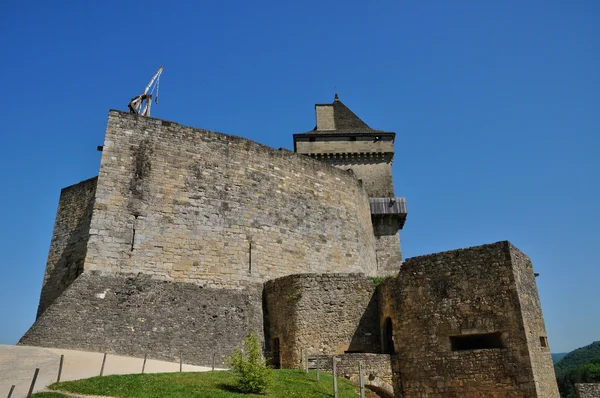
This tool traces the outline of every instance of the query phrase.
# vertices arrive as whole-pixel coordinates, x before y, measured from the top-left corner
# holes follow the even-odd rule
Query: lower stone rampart
[[[363,374],[365,386],[370,389],[379,392],[379,396],[386,396],[393,397],[396,390],[399,393],[395,396],[401,396],[399,391],[395,386],[397,377],[395,376],[398,371],[397,357],[394,355],[370,353],[351,353],[334,356],[319,356],[318,360],[319,364],[319,368],[329,373],[333,373],[333,361],[335,358],[338,377],[343,377],[359,384],[359,363],[363,364]],[[308,356],[309,368],[316,369],[317,365],[317,356]]]
[[[299,367],[302,359],[302,353],[332,355],[353,352],[380,352],[378,308],[375,293],[375,284],[362,274],[301,274],[284,277],[265,283],[265,307],[269,325],[266,331],[267,349],[273,357],[280,357],[282,367]]]
[[[142,357],[147,353],[149,358],[165,360],[178,360],[182,352],[185,363],[211,366],[214,353],[217,366],[222,366],[224,357],[243,344],[243,338],[251,332],[256,332],[261,338],[263,334],[262,297],[262,284],[252,285],[236,290],[203,288],[191,283],[177,283],[155,280],[147,276],[117,275],[105,276],[94,273],[84,272],[71,285],[38,319],[20,341],[19,345],[28,345],[93,351]]]
[[[546,338],[531,262],[507,241],[407,259],[397,278],[391,278],[380,285],[378,289],[384,351],[393,350],[398,354],[402,389],[406,398],[445,397],[477,398],[484,397],[523,397],[556,398],[558,394],[552,369],[535,365],[546,363],[550,358],[549,349],[540,347],[540,337]],[[535,339],[529,337],[531,331]]]
[[[600,397],[600,383],[579,383],[574,385],[579,398],[596,398]]]

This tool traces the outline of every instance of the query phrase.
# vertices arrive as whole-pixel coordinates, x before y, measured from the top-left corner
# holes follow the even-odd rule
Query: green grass
[[[61,393],[55,392],[42,392],[33,394],[32,395],[33,398],[70,398],[69,396]]]
[[[371,276],[367,278],[376,286],[377,286],[386,280],[392,278],[392,276]]]
[[[247,395],[240,393],[236,390],[236,377],[232,371],[217,371],[211,372],[120,375],[97,377],[82,380],[58,383],[52,384],[49,388],[54,390],[65,391],[81,394],[121,397],[156,398],[185,398],[189,397],[218,398],[252,397],[275,398],[306,398],[333,397],[332,376],[321,372],[321,382],[316,382],[316,372],[311,371],[308,376],[301,370],[286,370],[273,370],[274,385],[263,395]],[[347,380],[338,377],[339,398],[356,398],[359,392],[358,387]]]

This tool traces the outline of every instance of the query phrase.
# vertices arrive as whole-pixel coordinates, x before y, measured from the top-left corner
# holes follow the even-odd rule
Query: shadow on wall
[[[51,251],[55,249],[55,245],[60,247],[62,238],[66,241],[57,260],[48,275],[45,275],[36,319],[68,288],[83,271],[87,250],[87,245],[93,209],[96,186],[96,177],[71,187],[74,191],[69,198],[65,198],[61,195],[61,201],[65,201],[64,207],[57,213]]]
[[[382,352],[380,337],[379,318],[379,311],[378,294],[372,294],[365,310],[360,319],[357,327],[352,337],[347,353],[372,353],[376,354]]]

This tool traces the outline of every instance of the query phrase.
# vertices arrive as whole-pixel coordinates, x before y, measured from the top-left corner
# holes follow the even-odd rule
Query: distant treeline
[[[574,384],[579,383],[600,383],[600,340],[589,345],[575,350],[567,354],[554,366],[560,393],[562,398],[577,398],[576,394]]]

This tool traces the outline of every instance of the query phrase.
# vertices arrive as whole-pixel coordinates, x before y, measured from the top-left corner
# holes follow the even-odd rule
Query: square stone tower
[[[370,198],[372,222],[376,240],[377,260],[378,273],[382,275],[393,274],[399,270],[402,260],[399,231],[404,225],[407,213],[405,199],[395,197],[391,168],[394,155],[394,147],[395,133],[371,128],[339,100],[337,93],[332,104],[315,104],[317,126],[311,131],[294,135],[294,152],[306,155],[352,173],[361,181]]]

